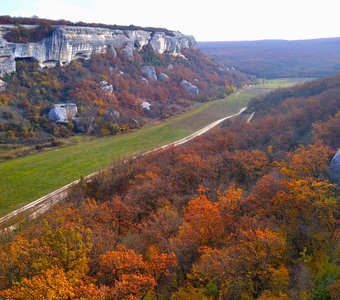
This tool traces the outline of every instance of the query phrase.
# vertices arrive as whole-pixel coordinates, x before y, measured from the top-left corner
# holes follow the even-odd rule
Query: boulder
[[[197,95],[199,94],[199,90],[197,86],[194,85],[188,81],[183,79],[181,82],[181,86],[187,90],[187,91],[193,95]]]
[[[153,66],[143,66],[141,70],[142,72],[148,79],[153,81],[157,81],[157,77],[155,69]]]
[[[333,181],[338,184],[340,184],[340,147],[337,152],[333,158],[330,164],[330,176],[332,180]]]
[[[102,90],[103,90],[111,94],[113,93],[113,86],[107,82],[106,81],[103,81],[99,82],[99,84]]]
[[[55,105],[49,112],[48,116],[50,120],[55,122],[58,123],[67,123],[67,113],[65,107],[61,105]]]
[[[167,74],[163,73],[159,73],[158,78],[160,79],[158,80],[165,81],[169,80],[169,76]]]
[[[148,84],[149,82],[145,77],[141,76],[140,77],[140,81],[145,84]]]
[[[180,58],[184,60],[188,60],[188,59],[184,54],[180,53],[173,53],[173,56],[177,58]]]
[[[116,111],[114,111],[113,110],[112,115],[114,119],[119,119],[120,117],[120,112]]]
[[[67,122],[73,120],[77,113],[78,112],[76,104],[72,103],[62,103],[60,104],[55,104],[51,110],[49,111],[48,118],[53,121],[57,123],[69,123]]]
[[[149,102],[145,101],[143,103],[142,101],[142,105],[141,103],[143,109],[149,111],[151,108],[151,104]]]

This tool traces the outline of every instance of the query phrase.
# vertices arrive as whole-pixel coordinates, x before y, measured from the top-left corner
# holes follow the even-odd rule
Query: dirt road
[[[0,218],[0,228],[5,228],[11,230],[16,227],[12,224],[17,224],[23,217],[27,218],[32,219],[43,213],[59,202],[66,198],[68,195],[71,187],[79,183],[80,179],[75,181],[62,187],[57,190],[34,201],[10,213],[5,216]],[[226,120],[234,117],[239,115],[247,109],[247,107],[244,107],[237,113],[220,119],[211,123],[203,128],[188,136],[179,140],[151,150],[143,153],[139,155],[133,157],[133,159],[137,159],[143,156],[171,147],[175,147],[183,144],[188,142],[193,139],[207,132],[222,122]],[[100,170],[85,177],[84,180],[89,181],[94,177],[99,174],[102,170]]]

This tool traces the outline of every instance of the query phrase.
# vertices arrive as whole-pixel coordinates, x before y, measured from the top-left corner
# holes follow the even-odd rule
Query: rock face
[[[332,179],[335,183],[340,184],[340,147],[337,152],[333,158],[330,165],[330,174]]]
[[[152,49],[156,52],[160,54],[167,52],[177,55],[180,54],[181,49],[188,48],[192,48],[196,47],[196,43],[193,37],[191,36],[186,36],[178,32],[173,32],[173,36],[169,36],[167,35],[163,32],[156,32],[151,39],[149,43]]]
[[[188,81],[183,79],[181,82],[181,84],[187,91],[193,95],[198,95],[199,93],[199,91],[198,87],[189,82]]]
[[[134,30],[129,30],[125,32],[128,37],[133,44],[134,45],[136,46],[138,52],[139,51],[145,46],[148,45],[149,41],[151,37],[151,32],[149,32],[141,30],[137,30],[133,31]]]
[[[140,30],[115,30],[106,28],[90,27],[64,26],[57,26],[51,37],[45,38],[39,42],[23,44],[21,43],[9,43],[3,37],[6,32],[15,25],[0,25],[0,77],[9,72],[15,71],[15,58],[33,58],[39,61],[41,67],[52,67],[59,63],[62,65],[68,64],[73,60],[79,58],[89,58],[94,54],[105,52],[109,47],[114,51],[121,49],[127,55],[130,60],[133,60],[133,50],[139,51],[145,46],[150,45],[151,49],[160,54],[165,53],[169,53],[173,55],[180,55],[181,49],[196,47],[196,43],[193,37],[182,34],[178,32],[174,32],[172,37],[163,32],[151,32]]]
[[[77,108],[76,104],[72,103],[65,103],[61,104],[55,104],[53,108],[50,111],[48,115],[49,119],[57,123],[62,123],[64,124],[73,119],[77,113]]]
[[[0,92],[2,92],[6,91],[7,83],[3,81],[0,79]]]
[[[143,66],[141,69],[142,72],[149,80],[156,81],[158,80],[156,72],[154,67],[152,66]]]
[[[1,30],[0,33],[0,76],[1,78],[4,74],[15,71],[15,64],[14,55],[12,49],[8,47],[8,46],[6,42],[1,36]]]

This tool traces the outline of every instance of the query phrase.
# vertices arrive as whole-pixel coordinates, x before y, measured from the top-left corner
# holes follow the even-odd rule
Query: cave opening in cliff
[[[44,68],[50,68],[54,67],[58,65],[58,61],[56,60],[45,60],[45,61],[41,63],[41,67]]]
[[[89,59],[90,57],[89,53],[85,52],[79,52],[75,54],[74,59]]]
[[[0,56],[0,62],[6,61],[6,60],[10,59],[10,56]]]
[[[33,57],[18,57],[14,59],[16,60],[14,61],[19,62],[34,63],[39,62]]]

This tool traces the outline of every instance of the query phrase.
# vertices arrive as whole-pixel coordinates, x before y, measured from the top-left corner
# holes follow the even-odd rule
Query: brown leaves
[[[339,132],[340,124],[340,111],[338,111],[335,115],[335,116],[330,117],[327,121],[323,122],[324,121],[319,121],[313,124],[313,131],[312,133],[315,140],[321,140],[326,145],[330,147],[333,147],[333,149],[337,149],[338,146],[339,148],[340,134],[340,130]]]
[[[239,232],[233,242],[227,246],[219,249],[207,247],[201,247],[199,260],[193,266],[191,273],[194,279],[203,282],[214,281],[218,286],[223,299],[238,299],[245,295],[252,296],[256,295],[266,288],[275,290],[275,292],[279,292],[287,286],[288,274],[287,269],[283,266],[276,268],[277,263],[282,261],[282,256],[285,251],[285,244],[284,240],[279,234],[272,232],[268,229],[261,230],[257,229],[255,230],[243,230]],[[269,281],[271,277],[275,281]]]
[[[116,251],[110,251],[104,254],[100,257],[99,261],[101,268],[101,274],[105,277],[105,281],[113,283],[114,281],[119,279],[123,274],[128,273],[138,273],[143,271],[145,267],[145,263],[142,256],[134,251],[130,249],[128,249],[121,245],[117,247]]]
[[[147,255],[147,259],[144,259],[142,255],[137,253],[133,250],[127,248],[122,245],[119,245],[116,250],[108,252],[100,257],[100,272],[101,282],[111,287],[109,292],[119,299],[138,299],[156,286],[157,281],[160,277],[169,275],[169,268],[176,265],[176,259],[174,254],[159,253],[155,246],[150,247]]]
[[[218,242],[223,239],[224,233],[223,219],[220,213],[219,207],[217,203],[212,203],[206,196],[202,195],[195,198],[188,203],[184,211],[183,216],[184,223],[180,229],[179,234],[179,239],[185,243],[199,246],[202,245],[211,245]]]
[[[84,281],[71,277],[58,267],[54,267],[46,270],[44,272],[29,279],[25,278],[19,283],[16,283],[13,288],[0,292],[0,296],[6,297],[6,299],[19,300],[35,300],[44,299],[48,300],[71,299],[104,299],[104,292],[90,282]]]
[[[289,154],[289,159],[285,163],[281,164],[281,172],[291,178],[294,179],[310,177],[319,178],[323,178],[327,177],[328,173],[328,167],[330,158],[332,151],[328,147],[321,144],[314,144],[307,146],[301,146],[293,153]]]

